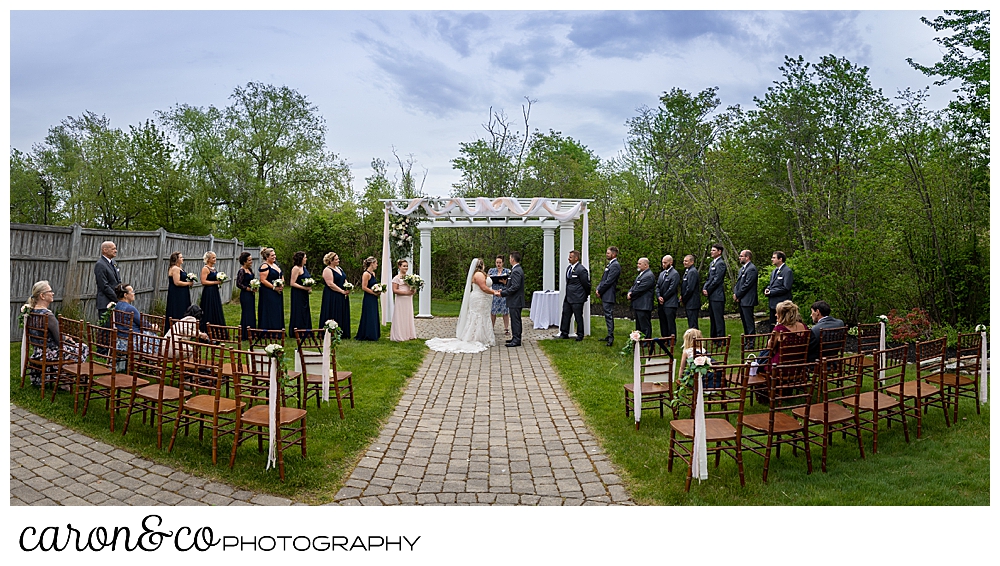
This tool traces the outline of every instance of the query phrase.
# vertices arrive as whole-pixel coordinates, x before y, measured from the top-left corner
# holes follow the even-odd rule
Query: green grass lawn
[[[101,404],[92,405],[86,419],[72,412],[72,395],[60,392],[54,404],[39,398],[37,388],[28,386],[21,389],[19,376],[20,342],[11,344],[11,402],[26,409],[108,443],[126,449],[145,458],[247,489],[272,493],[308,503],[321,503],[331,500],[349,472],[395,408],[407,380],[418,368],[427,349],[421,341],[395,343],[388,340],[388,327],[384,327],[381,341],[375,342],[344,341],[338,350],[338,369],[352,371],[356,392],[356,408],[345,407],[345,420],[339,418],[335,401],[316,409],[315,402],[308,407],[307,428],[308,457],[303,461],[296,447],[285,452],[286,482],[280,483],[276,469],[265,471],[266,453],[258,453],[255,442],[251,441],[240,447],[234,469],[230,470],[227,464],[232,445],[230,437],[220,441],[218,465],[212,466],[210,440],[199,442],[195,433],[189,437],[179,436],[173,451],[157,450],[155,444],[155,430],[134,419],[126,436],[109,431],[108,415]],[[356,330],[361,311],[361,293],[352,294],[352,330]],[[237,325],[240,317],[239,305],[226,304],[223,309],[228,323]],[[320,302],[317,295],[311,302],[314,325],[318,317]],[[444,301],[440,307],[446,312],[454,307]],[[295,342],[286,338],[286,346]],[[173,427],[165,427],[168,435]]]
[[[580,343],[567,340],[546,340],[539,343],[557,369],[588,423],[622,473],[631,494],[638,503],[661,505],[689,504],[707,505],[989,505],[989,403],[978,416],[972,401],[962,401],[959,422],[946,429],[941,411],[932,409],[925,419],[921,440],[915,439],[915,423],[910,422],[911,442],[905,444],[901,427],[881,428],[878,454],[872,456],[870,435],[865,433],[866,457],[860,460],[856,441],[836,436],[828,458],[828,474],[820,471],[819,449],[813,452],[814,473],[807,475],[804,454],[793,455],[786,445],[780,458],[772,458],[767,485],[762,483],[763,457],[744,451],[746,487],[741,489],[735,462],[724,456],[718,469],[710,466],[708,480],[700,484],[694,480],[689,494],[684,491],[686,468],[682,461],[675,460],[673,473],[666,471],[669,440],[669,412],[663,420],[654,412],[644,412],[640,431],[635,431],[633,417],[625,417],[623,385],[632,381],[631,359],[618,355],[635,323],[625,320],[616,321],[616,347],[608,348],[601,339],[605,334],[603,318],[592,318],[593,336]],[[743,329],[739,320],[727,320],[727,332],[735,337],[729,361],[736,362],[740,356],[737,340]],[[701,331],[709,335],[709,320],[701,319]],[[679,333],[686,329],[686,322],[679,320]],[[658,332],[658,323],[654,321],[654,332]],[[761,410],[760,404],[749,410]]]

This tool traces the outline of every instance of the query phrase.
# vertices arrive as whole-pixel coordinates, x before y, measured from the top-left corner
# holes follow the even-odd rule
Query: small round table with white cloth
[[[545,329],[551,326],[559,326],[561,318],[560,297],[559,291],[535,291],[532,295],[529,317],[533,323],[533,328],[538,329]]]

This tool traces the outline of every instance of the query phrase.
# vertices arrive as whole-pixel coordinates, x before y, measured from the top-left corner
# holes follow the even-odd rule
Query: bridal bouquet
[[[230,278],[226,273],[222,272],[218,272],[217,275],[216,279],[221,283],[228,281]]]
[[[349,292],[353,290],[354,286],[353,284],[349,282],[345,282],[342,286],[343,289]]]
[[[284,284],[283,278],[279,278],[275,280],[272,283],[276,291],[282,288]]]
[[[423,279],[419,275],[413,274],[408,274],[403,277],[404,283],[413,289],[419,291],[423,289],[424,283]]]
[[[386,285],[379,283],[375,283],[371,288],[374,293],[379,294],[383,293],[386,289]]]
[[[306,287],[310,287],[310,288],[315,285],[315,280],[312,278],[304,278],[301,284]]]
[[[261,285],[260,280],[256,278],[254,278],[249,282],[248,286],[250,290],[254,292],[258,291]]]
[[[187,280],[192,283],[198,281],[198,276],[193,273],[187,273]]]

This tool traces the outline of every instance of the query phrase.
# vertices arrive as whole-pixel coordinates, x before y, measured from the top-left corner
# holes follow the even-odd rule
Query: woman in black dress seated
[[[282,279],[282,273],[279,267],[275,262],[275,251],[271,248],[264,248],[261,252],[261,256],[264,262],[258,270],[261,286],[259,292],[258,321],[258,328],[276,330],[284,330],[284,323],[283,298],[282,293],[284,285],[275,285],[275,281]]]
[[[241,319],[240,323],[241,329],[242,339],[248,340],[247,328],[256,328],[256,307],[255,292],[249,283],[255,278],[252,269],[253,260],[250,252],[243,252],[239,257],[239,262],[241,267],[236,276],[235,282],[240,291]]]
[[[303,280],[312,278],[306,266],[307,254],[301,250],[293,255],[293,267],[291,271],[290,284],[291,288],[290,305],[289,336],[294,337],[296,329],[311,329],[311,313],[309,303],[309,297],[312,287],[303,285]]]
[[[215,252],[209,251],[203,255],[204,265],[201,270],[200,278],[203,288],[200,303],[203,313],[200,323],[201,331],[207,331],[207,323],[222,326],[226,325],[220,293],[221,282],[217,279],[217,272],[216,268],[217,258]]]
[[[180,251],[175,251],[170,255],[168,273],[168,290],[166,304],[166,317],[175,320],[183,318],[187,309],[191,305],[190,296],[190,288],[194,283],[188,280],[188,275],[183,269],[184,258]]]
[[[318,327],[322,327],[327,320],[335,320],[343,331],[342,339],[350,339],[350,308],[349,291],[343,287],[347,281],[343,269],[339,267],[339,256],[333,251],[324,256],[323,280],[324,284]]]
[[[375,272],[378,266],[377,260],[370,256],[364,260],[364,271],[362,275],[361,285],[364,293],[362,305],[362,312],[356,337],[357,340],[367,340],[376,341],[380,339],[379,294],[371,288],[379,282]]]

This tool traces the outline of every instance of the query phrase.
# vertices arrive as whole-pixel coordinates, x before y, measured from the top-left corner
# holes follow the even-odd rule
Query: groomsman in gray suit
[[[756,267],[752,262],[752,253],[748,250],[744,250],[740,253],[739,260],[742,266],[734,286],[733,298],[739,307],[745,334],[755,334],[754,313],[754,308],[758,303],[758,272]]]
[[[700,283],[700,274],[694,266],[694,256],[689,254],[684,257],[683,262],[685,269],[682,279],[680,294],[680,302],[685,308],[688,328],[698,328],[701,304]]]
[[[651,338],[652,334],[651,321],[651,312],[653,308],[654,296],[655,278],[649,268],[649,260],[645,258],[640,258],[637,263],[637,270],[640,272],[626,297],[631,301],[635,315],[636,327],[642,334],[644,338]]]
[[[791,292],[793,281],[793,271],[785,264],[786,256],[783,251],[775,251],[772,255],[771,261],[775,268],[771,273],[769,285],[764,289],[764,294],[768,297],[769,315],[769,321],[773,326],[776,322],[776,307],[780,302],[791,299]]]
[[[672,256],[667,255],[662,258],[661,263],[663,270],[659,274],[656,287],[656,294],[661,336],[677,336],[676,327],[676,313],[678,306],[678,298],[677,294],[681,279],[680,274],[674,269]]]
[[[559,333],[556,338],[567,339],[571,318],[575,318],[576,324],[576,341],[582,341],[584,337],[583,309],[590,292],[591,284],[587,268],[579,264],[580,258],[580,251],[574,250],[568,253],[569,266],[566,273],[566,295],[564,299]]]
[[[713,244],[710,251],[712,259],[709,269],[709,274],[703,289],[703,294],[709,298],[709,314],[711,326],[710,334],[712,338],[722,337],[726,335],[724,316],[724,309],[725,297],[724,293],[726,265],[721,256],[724,250],[722,244]]]
[[[616,302],[617,283],[621,272],[621,268],[617,258],[619,251],[617,247],[613,246],[606,249],[606,258],[608,261],[595,292],[601,300],[603,310],[608,334],[606,338],[606,342],[608,346],[612,346],[614,341],[614,322],[613,313]]]

